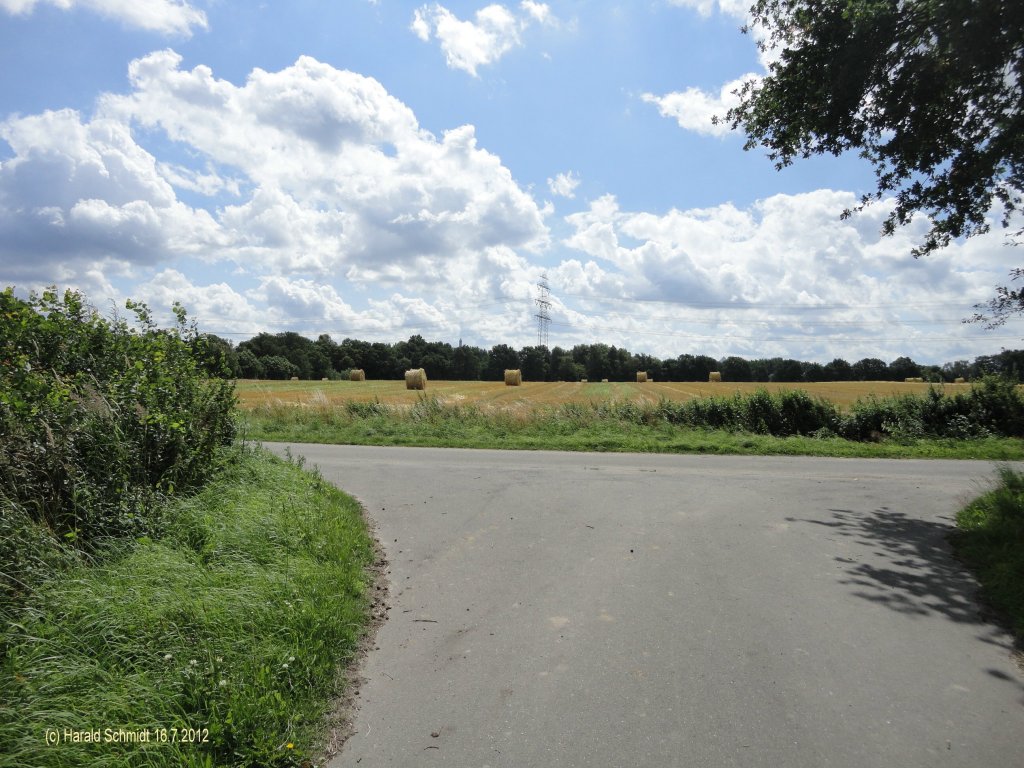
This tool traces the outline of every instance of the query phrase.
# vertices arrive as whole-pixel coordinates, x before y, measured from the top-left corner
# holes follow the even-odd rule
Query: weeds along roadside
[[[357,503],[300,468],[235,444],[234,397],[230,383],[209,378],[196,362],[200,338],[179,308],[176,328],[156,329],[145,307],[135,304],[136,324],[100,318],[79,295],[47,293],[22,301],[8,291],[0,294],[0,720],[0,765],[264,765],[299,766],[315,752],[328,699],[337,691],[339,662],[352,653],[367,621],[366,568],[374,553]],[[150,733],[149,742],[136,744],[46,743],[46,730],[80,732],[109,729]],[[162,743],[156,729],[195,728],[203,743]]]
[[[368,570],[375,555],[357,503],[316,476],[261,451],[234,449],[225,469],[197,495],[170,502],[164,512],[165,528],[160,537],[113,548],[98,562],[76,567],[40,585],[5,636],[6,652],[0,679],[0,765],[156,766],[221,765],[298,766],[317,756],[329,702],[339,691],[338,664],[353,656],[367,619]],[[43,741],[45,729],[109,728],[152,732],[146,744],[59,744],[48,748]],[[196,728],[201,743],[163,743],[157,737],[157,728]]]
[[[956,554],[975,572],[982,589],[982,597],[1004,618],[1016,637],[1019,649],[1024,653],[1024,473],[1005,466],[998,469],[995,487],[974,500],[957,514],[958,529],[950,538]]]

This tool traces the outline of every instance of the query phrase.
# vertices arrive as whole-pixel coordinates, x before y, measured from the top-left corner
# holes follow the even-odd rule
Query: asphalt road
[[[1024,676],[1012,657],[1012,639],[983,618],[975,599],[976,584],[951,555],[945,539],[955,511],[992,478],[992,465],[978,462],[590,454],[298,445],[291,448],[364,503],[391,562],[390,616],[365,664],[355,732],[332,766],[568,767],[573,766],[732,766],[890,768],[1024,766]]]

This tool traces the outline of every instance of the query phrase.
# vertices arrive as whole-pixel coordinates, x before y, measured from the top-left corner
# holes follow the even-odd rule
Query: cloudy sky
[[[536,343],[536,283],[546,273],[552,296],[550,345],[602,341],[665,357],[683,353],[814,359],[911,356],[922,362],[943,362],[1022,346],[1021,320],[993,332],[960,323],[1022,259],[1000,228],[920,261],[909,256],[923,225],[880,239],[885,202],[843,222],[840,212],[873,188],[871,169],[853,157],[809,159],[778,173],[761,151],[743,151],[743,137],[712,123],[740,81],[766,71],[752,37],[739,33],[745,14],[742,0],[649,0],[625,3],[574,0],[428,3],[362,0],[0,0],[0,285],[79,287],[101,310],[142,298],[165,318],[173,300],[182,301],[204,329],[239,341],[264,330],[394,341],[411,336],[482,345]]]

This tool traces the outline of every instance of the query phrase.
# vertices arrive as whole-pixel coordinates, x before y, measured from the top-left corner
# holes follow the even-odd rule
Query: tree
[[[199,334],[190,344],[195,355],[208,375],[224,378],[237,378],[240,372],[238,356],[231,342],[213,334]]]
[[[852,366],[852,375],[855,380],[864,381],[882,381],[887,379],[889,375],[889,369],[887,363],[880,359],[876,358],[865,358],[855,362]]]
[[[479,380],[482,369],[487,359],[486,350],[473,346],[460,345],[453,350],[453,367],[455,377],[459,380]]]
[[[817,382],[827,380],[827,376],[824,365],[814,362],[804,362],[802,365],[802,378],[804,382]]]
[[[265,368],[262,362],[256,356],[251,349],[245,348],[237,354],[240,374],[243,378],[250,379],[261,379],[265,377]]]
[[[851,364],[841,358],[836,358],[824,366],[824,374],[827,381],[847,381],[853,379],[853,372]]]
[[[494,345],[488,355],[484,375],[486,380],[497,381],[503,380],[504,370],[519,368],[519,356],[515,349],[505,344]]]
[[[719,369],[724,379],[731,382],[735,381],[740,382],[744,382],[751,381],[753,377],[750,363],[746,359],[735,356],[730,356],[721,360]]]
[[[889,365],[889,377],[894,380],[900,381],[906,378],[918,377],[921,375],[920,366],[908,357],[902,356],[892,361]]]
[[[548,373],[549,355],[546,346],[525,347],[519,351],[519,362],[524,380],[531,381],[545,381]]]
[[[581,364],[575,362],[571,354],[567,353],[563,353],[557,356],[555,367],[557,378],[564,381],[578,381],[586,375],[585,367]]]
[[[782,359],[777,362],[774,367],[771,376],[771,381],[776,382],[798,382],[803,380],[803,367],[800,361],[792,359]]]
[[[752,27],[766,31],[760,47],[777,55],[766,77],[746,82],[739,91],[740,104],[729,110],[724,120],[747,133],[746,149],[764,146],[778,169],[791,164],[795,158],[856,151],[874,166],[877,190],[862,197],[859,205],[842,213],[844,218],[887,195],[894,195],[895,206],[884,222],[883,234],[890,235],[918,212],[927,215],[932,227],[912,253],[916,258],[946,246],[952,239],[987,233],[989,211],[999,211],[1004,228],[1021,209],[1024,184],[1024,152],[1021,86],[1024,75],[1024,3],[1013,0],[756,0],[751,9]],[[1000,290],[988,306],[994,318],[975,317],[999,325],[1010,313],[1024,311],[1024,291]]]
[[[299,368],[284,357],[279,355],[270,355],[260,358],[267,379],[280,380],[289,379],[300,374]]]

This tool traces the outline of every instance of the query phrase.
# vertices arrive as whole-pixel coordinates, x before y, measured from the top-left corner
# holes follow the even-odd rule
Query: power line
[[[758,336],[712,335],[658,331],[651,331],[603,326],[598,328],[585,327],[575,324],[552,321],[553,325],[563,326],[593,333],[619,333],[635,335],[651,335],[668,337],[717,341],[742,341],[746,342],[779,341],[816,341],[833,340],[847,342],[889,342],[920,343],[965,341],[969,340],[962,337],[881,337],[877,336],[867,337],[852,337],[832,335],[810,334],[803,336]],[[986,336],[984,340],[1020,340],[1020,336]]]
[[[824,304],[810,305],[806,304],[739,302],[705,302],[680,299],[656,299],[629,297],[617,297],[567,293],[560,292],[561,295],[598,302],[648,303],[678,305],[696,309],[783,309],[804,311],[849,310],[945,306],[949,307],[949,302],[944,301],[928,302],[903,302],[864,304]]]
[[[545,348],[548,346],[549,332],[549,328],[551,323],[550,308],[552,303],[550,299],[550,293],[547,274],[543,273],[538,284],[538,296],[535,301],[539,308],[538,312],[535,316],[538,322],[538,345]]]

